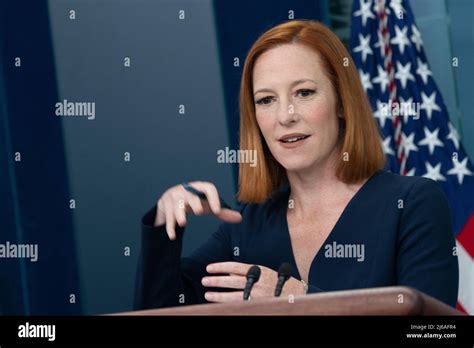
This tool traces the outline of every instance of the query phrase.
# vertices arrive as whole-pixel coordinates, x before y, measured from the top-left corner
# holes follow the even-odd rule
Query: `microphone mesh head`
[[[278,276],[284,276],[286,280],[287,279],[291,276],[292,266],[288,263],[283,263],[280,267],[278,271]]]
[[[260,267],[256,266],[258,265],[254,265],[250,267],[247,273],[246,279],[253,278],[254,278],[256,283],[258,281],[260,277],[261,271]]]

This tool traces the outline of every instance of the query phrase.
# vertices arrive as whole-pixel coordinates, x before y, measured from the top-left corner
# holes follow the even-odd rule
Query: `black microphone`
[[[252,265],[249,269],[246,276],[247,281],[245,287],[243,294],[243,299],[247,301],[249,300],[251,290],[254,284],[259,280],[261,272],[261,269],[256,265]]]
[[[278,279],[275,290],[275,297],[279,297],[281,294],[284,285],[286,281],[290,278],[292,269],[291,265],[287,263],[282,263],[278,271]]]

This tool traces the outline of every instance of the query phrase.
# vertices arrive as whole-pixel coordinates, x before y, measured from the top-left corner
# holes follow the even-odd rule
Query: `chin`
[[[304,158],[297,158],[289,159],[291,158],[287,158],[278,162],[288,171],[295,171],[293,172],[303,171],[311,167],[313,162],[308,159]]]

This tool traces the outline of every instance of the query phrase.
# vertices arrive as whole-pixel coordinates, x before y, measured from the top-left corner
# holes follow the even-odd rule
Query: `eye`
[[[257,101],[256,100],[256,104],[262,105],[266,105],[270,104],[273,99],[273,97],[272,96],[268,96],[263,98],[262,98]]]
[[[315,90],[313,89],[301,89],[297,91],[297,95],[299,95],[304,98],[306,98],[314,94],[315,92]]]

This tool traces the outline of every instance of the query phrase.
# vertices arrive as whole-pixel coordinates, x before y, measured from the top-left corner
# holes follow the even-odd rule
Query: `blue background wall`
[[[449,112],[450,117],[460,133],[461,139],[472,161],[474,158],[474,102],[472,85],[474,74],[474,67],[472,63],[474,59],[474,2],[469,0],[417,0],[411,2],[412,8],[423,39],[427,56],[436,82],[442,93]],[[459,61],[459,67],[452,68],[452,57],[457,57]]]
[[[288,19],[288,10],[293,10],[296,18],[313,18],[329,23],[330,1],[271,1],[151,0],[15,1],[1,2],[0,141],[0,244],[6,240],[39,244],[40,261],[36,266],[25,260],[0,260],[0,296],[3,313],[104,313],[131,310],[134,279],[140,239],[140,217],[153,205],[165,189],[183,181],[204,180],[215,182],[225,200],[235,204],[237,169],[233,164],[217,164],[216,153],[227,146],[236,149],[238,138],[238,92],[242,64],[251,44],[265,29]],[[411,1],[435,78],[471,157],[474,153],[471,80],[473,75],[468,63],[473,59],[472,24],[472,2],[468,0],[446,1],[417,0]],[[191,218],[185,236],[184,254],[189,253],[217,228],[219,222],[211,217]],[[54,103],[63,100],[96,102],[96,119],[59,118],[54,115]],[[460,56],[461,66],[453,72],[445,66],[453,51]],[[15,56],[22,56],[24,64],[21,69],[12,67]],[[22,150],[21,166],[13,161],[13,152]],[[241,67],[233,67],[233,57],[240,57]],[[71,293],[78,295],[74,306],[68,300]],[[185,20],[178,20],[178,10],[185,10]],[[131,67],[124,67],[124,57],[131,57]],[[76,200],[76,209],[69,209],[69,199]],[[185,115],[178,113],[179,104],[185,105]],[[124,152],[130,152],[130,162],[124,161]],[[75,20],[69,18],[69,10],[75,10]],[[24,11],[25,5],[32,6],[35,11]],[[350,5],[352,1],[340,1],[341,6]]]
[[[51,27],[60,99],[96,101],[96,120],[64,119],[62,123],[72,197],[76,198],[77,206],[73,213],[85,313],[98,313],[131,310],[140,238],[140,220],[145,211],[151,208],[166,189],[183,181],[206,180],[214,182],[228,201],[232,201],[234,189],[230,166],[216,163],[216,151],[229,144],[215,30],[210,1],[78,1],[74,2],[49,1]],[[188,252],[216,228],[217,223],[210,216],[199,219],[190,218],[185,241],[184,254]],[[70,21],[68,12],[73,7],[76,12],[76,20]],[[178,20],[179,9],[185,9],[185,20]],[[124,67],[124,57],[131,57],[131,67]],[[130,152],[130,162],[124,162],[124,152]],[[185,114],[179,114],[178,107],[182,103],[185,107]],[[130,248],[130,257],[125,252],[126,247]]]

